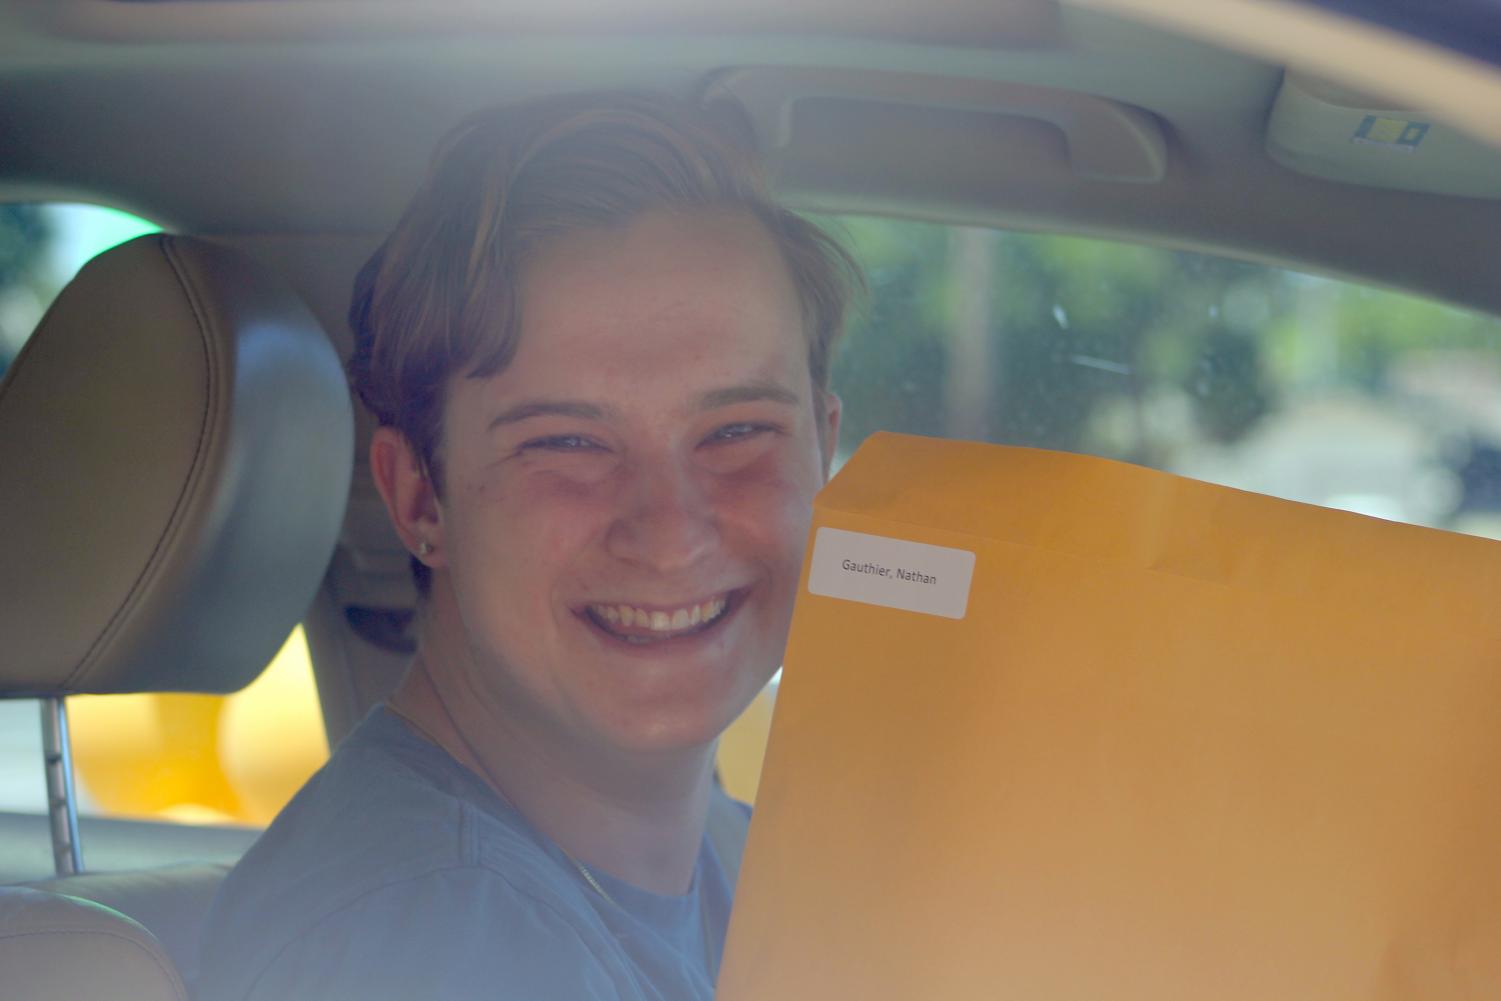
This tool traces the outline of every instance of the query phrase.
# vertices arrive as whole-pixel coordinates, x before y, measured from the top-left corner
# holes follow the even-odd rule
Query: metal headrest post
[[[82,873],[83,867],[78,829],[78,819],[66,708],[63,697],[49,696],[41,699],[42,736],[49,819],[56,874],[62,876]]]

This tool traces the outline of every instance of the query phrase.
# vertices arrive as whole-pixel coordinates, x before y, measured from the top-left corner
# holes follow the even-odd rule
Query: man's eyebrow
[[[698,409],[704,411],[741,403],[767,401],[778,402],[797,406],[803,401],[797,393],[776,382],[752,382],[713,390],[702,395],[698,402]]]
[[[567,400],[544,400],[523,401],[502,411],[491,420],[487,430],[541,416],[558,416],[586,420],[604,420],[608,415],[608,409],[599,405],[583,401]]]

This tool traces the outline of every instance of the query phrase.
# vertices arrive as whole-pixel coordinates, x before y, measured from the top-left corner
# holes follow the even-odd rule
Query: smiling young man
[[[205,935],[202,998],[709,999],[722,949],[734,879],[705,830],[710,816],[743,830],[748,812],[726,800],[713,781],[715,741],[775,672],[784,647],[815,491],[823,484],[837,436],[839,401],[827,391],[828,360],[855,273],[849,258],[817,228],[769,201],[744,150],[700,110],[663,98],[585,95],[499,109],[471,118],[444,143],[429,181],[360,278],[351,314],[356,337],[352,382],[379,421],[369,466],[397,531],[414,556],[423,603],[418,654],[399,690],[356,729],[228,878]]]

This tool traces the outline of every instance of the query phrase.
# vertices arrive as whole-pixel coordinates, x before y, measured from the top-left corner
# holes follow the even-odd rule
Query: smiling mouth
[[[650,608],[627,604],[591,604],[585,607],[584,615],[591,623],[614,639],[637,645],[657,643],[705,632],[723,620],[734,604],[735,593],[728,592],[695,604],[669,608],[654,607]]]

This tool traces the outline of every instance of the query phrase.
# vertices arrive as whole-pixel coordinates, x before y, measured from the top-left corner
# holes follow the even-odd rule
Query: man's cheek
[[[546,472],[534,471],[525,475],[509,477],[483,487],[478,497],[481,518],[488,522],[488,531],[520,550],[538,552],[567,549],[573,544],[570,540],[588,536],[600,523],[608,519],[613,508],[611,486],[600,482],[587,482]]]
[[[785,448],[768,452],[756,462],[718,479],[721,493],[728,498],[762,506],[790,505],[793,511],[810,511],[813,498],[822,482],[818,464],[800,449]]]
[[[807,505],[794,500],[787,500],[758,512],[754,549],[754,560],[766,569],[771,583],[777,593],[786,595],[789,607],[802,569],[811,522],[811,511]]]

